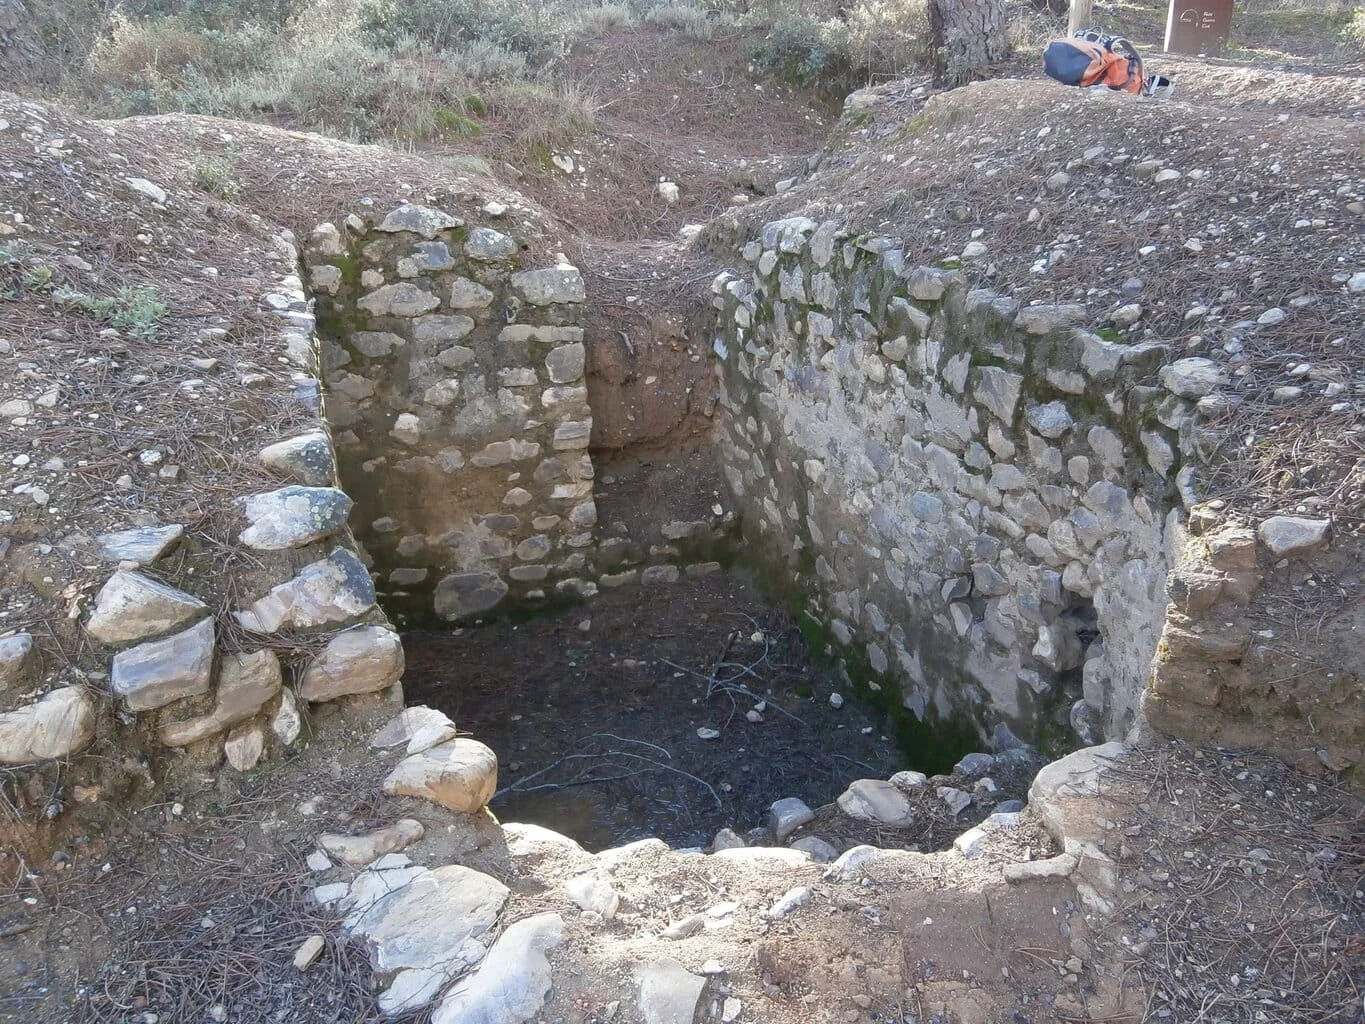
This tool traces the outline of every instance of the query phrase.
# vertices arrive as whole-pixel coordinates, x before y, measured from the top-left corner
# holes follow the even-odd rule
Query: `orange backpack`
[[[1103,36],[1091,29],[1066,39],[1059,39],[1049,43],[1044,52],[1044,66],[1048,76],[1064,84],[1087,88],[1100,87],[1142,95],[1153,95],[1160,89],[1169,92],[1170,82],[1158,76],[1148,79],[1144,77],[1142,59],[1130,42],[1120,37]]]

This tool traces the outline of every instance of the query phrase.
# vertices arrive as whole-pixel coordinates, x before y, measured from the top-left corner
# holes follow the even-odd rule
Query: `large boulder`
[[[1106,821],[1116,820],[1121,816],[1102,796],[1104,775],[1129,752],[1124,743],[1111,742],[1081,749],[1047,765],[1037,774],[1029,789],[1029,803],[1058,842],[1063,842],[1069,837],[1093,841],[1103,839],[1107,832]]]
[[[494,926],[510,890],[491,876],[455,864],[428,871],[420,870],[412,877],[404,878],[398,888],[372,902],[365,911],[349,923],[350,931],[366,940],[374,968],[381,973],[399,972],[381,998],[381,1010],[390,1015],[421,1007],[454,978],[483,959],[486,947],[478,940]]]

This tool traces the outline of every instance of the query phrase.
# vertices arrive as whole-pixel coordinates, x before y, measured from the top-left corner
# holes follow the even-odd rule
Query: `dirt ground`
[[[723,572],[670,585],[609,590],[590,603],[523,623],[508,621],[441,634],[407,633],[406,700],[438,708],[498,753],[503,770],[492,810],[502,819],[537,823],[571,836],[592,851],[656,835],[676,847],[706,847],[721,827],[743,832],[766,825],[768,806],[793,795],[814,808],[831,802],[856,778],[887,778],[902,768],[945,769],[917,763],[914,751],[899,751],[883,715],[860,701],[806,646],[790,616],[766,604],[741,579]],[[988,812],[989,800],[959,820],[959,829]],[[710,728],[720,733],[714,740],[699,739],[697,730]],[[1000,789],[995,801],[1024,795]],[[956,831],[926,838],[949,843]],[[912,836],[897,836],[901,845],[919,845]],[[757,723],[745,714],[764,705]]]

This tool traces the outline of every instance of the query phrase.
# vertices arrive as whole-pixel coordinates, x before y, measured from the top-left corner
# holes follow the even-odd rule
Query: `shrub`
[[[757,66],[803,87],[819,86],[831,90],[849,87],[855,79],[855,64],[851,55],[851,37],[847,26],[837,21],[820,21],[803,16],[781,18],[774,23],[765,39],[752,48],[752,58]]]
[[[1352,13],[1351,19],[1342,26],[1340,37],[1344,47],[1355,54],[1365,54],[1365,7],[1356,7]]]
[[[234,178],[235,155],[230,149],[226,154],[208,155],[196,152],[194,159],[196,185],[203,191],[229,201],[237,198],[241,193],[241,184]]]
[[[602,6],[590,7],[578,12],[574,19],[574,31],[586,35],[598,35],[610,30],[634,27],[638,23],[635,13],[630,6],[623,4],[607,4]]]
[[[540,58],[556,52],[562,43],[563,27],[556,18],[544,12],[539,3],[514,0],[362,0],[359,12],[359,28],[365,40],[380,49],[396,50],[415,41],[434,50],[445,51],[473,41],[491,42],[533,58]]]
[[[687,4],[669,4],[652,9],[645,18],[646,23],[658,28],[679,31],[694,39],[707,40],[713,38],[716,30],[723,22],[720,13]],[[733,20],[725,17],[724,24],[733,24]]]
[[[128,16],[140,19],[173,18],[206,29],[233,29],[247,24],[277,26],[283,26],[307,7],[310,0],[121,0],[120,8]]]
[[[112,296],[95,296],[66,288],[56,288],[52,294],[54,301],[135,337],[149,338],[155,335],[162,320],[169,310],[155,288],[123,286]]]
[[[123,115],[184,109],[181,93],[209,80],[219,81],[264,70],[273,52],[270,30],[252,24],[236,30],[205,30],[196,28],[176,17],[135,22],[120,14],[112,18],[110,31],[96,43],[79,84],[104,110]]]
[[[490,115],[504,125],[512,126],[508,148],[510,155],[548,158],[550,152],[569,147],[592,128],[597,107],[596,99],[580,87],[570,84],[553,85],[540,82],[523,82],[510,85],[486,97]]]
[[[453,72],[477,82],[510,81],[524,78],[527,72],[528,62],[525,54],[511,50],[501,44],[484,40],[474,40],[442,55]]]

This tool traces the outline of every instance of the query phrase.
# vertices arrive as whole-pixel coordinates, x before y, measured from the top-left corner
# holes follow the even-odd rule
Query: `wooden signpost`
[[[1207,56],[1221,56],[1229,34],[1233,10],[1233,0],[1171,0],[1169,9],[1164,48],[1168,52]]]

